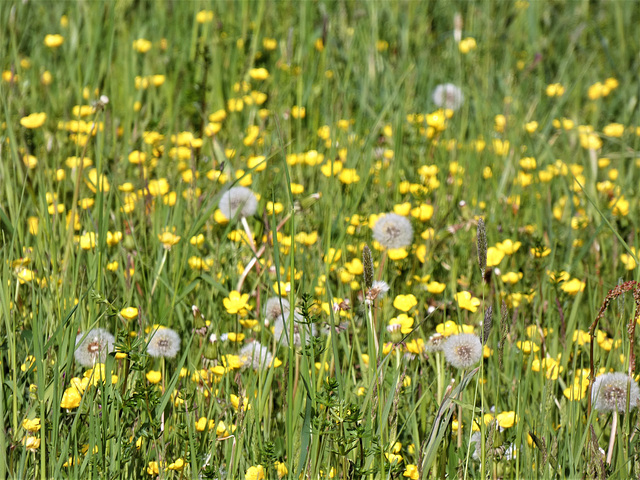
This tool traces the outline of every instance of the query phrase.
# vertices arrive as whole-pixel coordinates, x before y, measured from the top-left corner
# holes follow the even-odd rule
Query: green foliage
[[[228,2],[121,2],[0,2],[0,72],[0,278],[0,478],[342,478],[630,478],[638,476],[637,410],[612,415],[591,410],[588,390],[594,375],[611,370],[637,375],[635,329],[637,291],[640,123],[638,92],[640,5],[614,0],[604,8],[589,2],[271,2],[263,0]],[[465,330],[479,335],[486,350],[478,366],[457,372],[446,360],[442,339]],[[372,238],[372,226],[387,211],[407,217],[413,228],[411,246],[386,251]],[[83,368],[76,343],[98,327],[115,334],[102,363]],[[218,208],[229,188],[247,185],[257,196],[256,211],[227,221]],[[163,345],[147,348],[161,326],[179,334],[180,348],[167,335]],[[460,88],[465,100],[451,89],[443,101],[435,88],[449,82]],[[276,336],[282,322],[289,342]]]

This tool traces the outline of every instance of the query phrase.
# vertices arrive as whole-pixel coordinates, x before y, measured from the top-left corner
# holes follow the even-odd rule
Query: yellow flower
[[[63,397],[59,407],[66,409],[73,409],[78,407],[82,398],[80,393],[75,386],[71,386],[64,391]]]
[[[553,358],[546,358],[541,361],[537,358],[532,361],[532,371],[538,372],[545,368],[545,375],[547,379],[557,380],[559,374],[564,370],[559,361]]]
[[[245,473],[245,480],[265,480],[265,471],[263,465],[258,465],[249,467]]]
[[[557,96],[561,96],[565,93],[565,88],[559,83],[555,83],[553,84],[549,84],[546,88],[546,92],[547,96],[552,97]]]
[[[178,458],[172,463],[167,467],[167,470],[182,471],[185,465],[185,463],[184,459],[180,458]]]
[[[411,353],[418,354],[418,355],[422,353],[425,349],[425,343],[423,339],[419,338],[406,343],[406,350]]]
[[[306,114],[306,109],[305,107],[297,106],[293,106],[291,109],[291,113],[292,117],[297,119],[300,118],[305,118]]]
[[[538,345],[531,341],[516,341],[516,346],[525,353],[528,354],[532,352],[536,352],[540,349]]]
[[[249,71],[249,75],[252,79],[257,80],[265,80],[269,77],[269,73],[267,69],[265,68],[254,68]]]
[[[518,241],[514,242],[509,239],[507,239],[502,242],[497,244],[496,243],[496,247],[506,255],[511,255],[517,251],[521,247],[521,242]]]
[[[571,295],[574,295],[584,290],[586,283],[575,278],[564,283],[561,287],[563,291]]]
[[[501,276],[501,280],[505,283],[510,284],[514,284],[518,282],[523,277],[523,273],[521,272],[515,273],[517,272],[509,272]]]
[[[24,447],[28,450],[35,452],[40,446],[41,440],[37,437],[29,435],[28,435],[24,437],[23,442]]]
[[[147,380],[151,383],[155,384],[159,383],[162,379],[162,373],[159,371],[150,370],[146,375]]]
[[[200,10],[196,15],[196,22],[202,24],[211,22],[214,18],[214,12],[210,10]]]
[[[505,428],[509,428],[513,426],[518,420],[518,418],[514,411],[510,411],[508,412],[502,412],[496,415],[496,419],[500,427]]]
[[[36,168],[38,161],[36,157],[32,155],[26,155],[24,156],[23,157],[23,162],[27,168],[32,169]]]
[[[181,237],[174,234],[170,230],[165,229],[162,233],[158,235],[158,238],[166,250],[169,250],[180,241]]]
[[[41,127],[45,122],[47,117],[46,113],[43,112],[39,113],[33,113],[27,116],[20,119],[20,124],[24,127],[30,129],[35,129]]]
[[[477,309],[481,302],[478,298],[472,297],[471,293],[467,291],[462,291],[455,294],[454,297],[460,308],[468,310],[473,313],[477,311]]]
[[[262,42],[263,48],[266,50],[271,51],[276,49],[278,43],[276,39],[272,38],[264,38]]]
[[[471,37],[467,37],[467,38],[461,40],[458,45],[459,50],[462,54],[466,54],[470,52],[471,50],[475,50],[477,46],[476,40],[475,39]]]
[[[395,318],[389,319],[389,326],[398,325],[402,334],[407,334],[411,332],[413,327],[414,320],[411,316],[410,318],[406,313],[402,313]]]
[[[579,401],[586,397],[587,390],[587,386],[583,386],[579,383],[570,386],[564,389],[563,393],[566,398],[573,401]],[[588,386],[588,381],[587,384]]]
[[[624,125],[619,123],[612,123],[607,125],[603,128],[603,132],[606,136],[619,138],[623,136],[624,130]]]
[[[152,43],[150,41],[143,38],[140,38],[135,40],[132,45],[134,50],[135,50],[140,53],[144,53],[148,52],[151,48],[152,47]]]
[[[624,198],[624,195],[622,195],[618,198],[614,198],[610,201],[609,206],[612,210],[613,216],[627,216],[629,213],[629,205],[630,207],[629,201]]]
[[[631,250],[632,254],[624,253],[620,255],[620,260],[624,263],[625,267],[627,270],[631,270],[635,269],[637,264],[635,259],[633,258],[637,258],[637,253],[634,247],[631,247]]]
[[[388,249],[388,255],[390,259],[395,261],[397,260],[401,260],[407,257],[408,255],[406,248],[398,248],[394,249]]]
[[[436,294],[442,293],[445,290],[446,286],[445,284],[437,282],[438,281],[433,281],[427,284],[427,290],[429,293]]]
[[[95,193],[99,190],[105,192],[109,192],[110,188],[109,182],[107,178],[104,174],[98,174],[97,170],[94,168],[87,172],[87,177],[86,181],[88,188]]]
[[[357,183],[360,179],[360,178],[356,170],[351,168],[347,169],[342,169],[338,175],[338,179],[343,183],[348,185],[353,183]]]
[[[407,464],[403,476],[408,478],[412,480],[418,480],[419,478],[419,472],[417,466],[412,464]]]
[[[158,462],[154,461],[150,461],[146,470],[149,475],[155,476],[159,475],[160,471],[160,466]]]
[[[240,401],[239,397],[231,393],[230,397],[230,401],[233,407],[237,410],[239,409],[240,405]],[[248,405],[248,400],[245,396],[243,399],[242,405],[242,409],[246,411],[247,410],[251,409],[251,405]]]
[[[423,222],[430,220],[433,216],[434,210],[433,206],[423,203],[417,207],[412,209],[410,212],[413,217],[418,219]]]
[[[547,256],[551,253],[551,249],[545,246],[541,246],[539,247],[532,247],[530,250],[531,255],[535,257],[536,258],[542,258]]]
[[[436,326],[436,332],[446,337],[452,335],[459,334],[459,327],[454,321],[448,320],[447,322],[441,323]]]
[[[35,418],[30,420],[28,419],[24,419],[22,423],[22,427],[26,430],[31,433],[34,433],[40,430],[41,427],[40,418]]]
[[[120,311],[120,315],[126,319],[127,320],[132,320],[138,317],[138,313],[139,313],[138,309],[135,307],[125,307]]]
[[[407,312],[417,305],[417,301],[416,297],[412,294],[406,295],[400,295],[396,296],[393,302],[393,306],[399,310],[404,311],[402,312]]]
[[[505,255],[503,251],[497,248],[492,246],[487,249],[487,255],[486,266],[491,267],[499,265]]]
[[[229,293],[229,297],[223,299],[223,303],[226,309],[229,314],[233,314],[244,313],[248,306],[249,294],[241,294],[237,291],[234,290]]]
[[[288,470],[285,463],[283,462],[276,461],[275,463],[276,471],[278,478],[278,479],[282,479],[284,477],[288,474]]]
[[[45,46],[49,47],[50,48],[57,48],[62,45],[64,41],[64,37],[58,34],[49,34],[45,36],[44,42]]]

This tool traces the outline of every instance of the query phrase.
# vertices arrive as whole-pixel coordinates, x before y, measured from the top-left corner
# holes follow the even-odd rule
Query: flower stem
[[[618,414],[617,410],[614,409],[613,414],[613,419],[611,429],[611,433],[607,456],[606,463],[610,465],[612,460],[613,450],[615,442],[616,430],[617,430]]]
[[[168,249],[165,249],[158,271],[154,279],[151,290],[150,294],[152,297],[156,288],[159,277],[162,271],[165,264],[168,252]]]

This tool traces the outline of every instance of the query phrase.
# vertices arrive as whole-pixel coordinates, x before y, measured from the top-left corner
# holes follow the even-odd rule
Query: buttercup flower
[[[76,338],[76,348],[74,356],[77,362],[84,367],[91,367],[98,363],[104,363],[108,354],[114,350],[115,337],[105,329],[99,328],[95,328],[86,333],[79,333]]]
[[[43,112],[39,113],[33,113],[27,116],[20,119],[20,124],[24,127],[30,129],[34,129],[38,128],[43,125],[47,117],[46,113]]]
[[[479,337],[474,334],[459,334],[448,337],[444,343],[442,348],[444,352],[446,360],[454,367],[460,369],[464,369],[474,366],[482,357],[482,346]]]
[[[417,300],[415,296],[411,294],[406,295],[399,295],[395,297],[393,304],[394,307],[404,312],[408,312],[412,308],[417,305]]]
[[[233,187],[223,194],[220,200],[219,208],[223,215],[229,220],[233,219],[237,215],[241,217],[247,217],[252,216],[257,211],[258,201],[254,193],[249,189],[245,187]]]
[[[629,410],[632,410],[638,406],[640,402],[640,389],[636,381],[625,373],[618,372],[614,373],[608,373],[598,376],[595,380],[592,387],[592,397],[593,407],[597,410],[603,412],[609,412],[613,411],[624,412],[626,408],[627,396],[629,397]]]
[[[432,98],[436,106],[440,108],[444,108],[452,110],[458,110],[464,102],[464,95],[459,87],[450,83],[438,85],[433,91]]]
[[[176,356],[180,349],[181,338],[177,332],[169,328],[163,327],[159,327],[152,335],[147,346],[147,352],[154,357],[161,357],[172,358]]]
[[[478,298],[472,297],[471,293],[467,291],[462,291],[455,294],[454,297],[460,308],[468,310],[472,312],[476,312],[478,307],[481,302]]]
[[[413,229],[409,220],[402,216],[392,213],[388,213],[378,219],[373,228],[373,237],[381,246],[387,249],[396,249],[406,247],[412,243],[413,235]]]
[[[229,297],[223,299],[223,303],[226,309],[229,314],[236,314],[244,312],[248,306],[249,294],[241,294],[234,290],[229,293]]]

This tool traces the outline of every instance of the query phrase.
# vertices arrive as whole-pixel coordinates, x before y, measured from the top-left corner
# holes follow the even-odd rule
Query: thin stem
[[[611,432],[608,450],[606,462],[610,465],[612,460],[613,450],[615,442],[616,430],[617,430],[618,414],[617,410],[614,409],[613,415],[613,419],[611,428]]]
[[[168,249],[165,249],[161,262],[160,266],[154,280],[150,294],[151,296],[152,297],[156,288],[159,277],[162,271],[165,264],[168,252]]]

